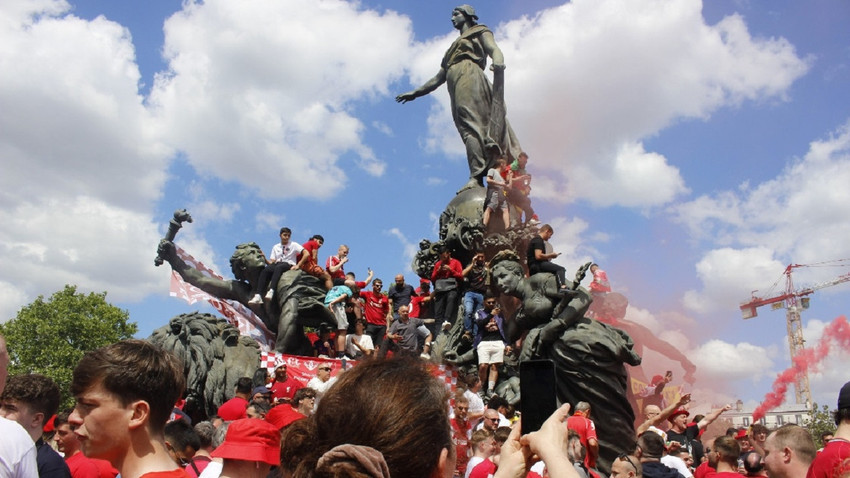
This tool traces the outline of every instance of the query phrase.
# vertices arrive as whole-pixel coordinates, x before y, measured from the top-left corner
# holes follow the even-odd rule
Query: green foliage
[[[804,418],[802,426],[810,433],[818,448],[823,446],[821,435],[825,432],[834,432],[836,428],[832,413],[827,405],[823,405],[819,410],[818,404],[814,402],[808,418]]]
[[[75,286],[66,285],[64,289],[55,293],[47,300],[42,296],[20,310],[15,318],[0,325],[0,331],[6,338],[11,360],[8,374],[37,373],[45,375],[56,381],[62,391],[62,409],[73,404],[69,389],[73,369],[85,352],[131,337],[137,332],[137,324],[128,321],[130,313],[106,302],[106,293],[77,294]]]

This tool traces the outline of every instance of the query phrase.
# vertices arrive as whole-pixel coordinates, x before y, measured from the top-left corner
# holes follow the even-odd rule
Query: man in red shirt
[[[283,361],[275,368],[273,381],[270,387],[273,405],[290,402],[297,390],[304,386],[301,382],[294,378],[287,375],[287,364]]]
[[[716,472],[707,474],[707,478],[741,478],[741,474],[738,471],[738,460],[741,454],[740,446],[734,438],[724,435],[715,439],[712,445],[711,450],[707,455],[709,466],[715,468]]]
[[[252,381],[250,377],[241,377],[237,382],[235,389],[235,396],[221,405],[217,411],[217,415],[221,417],[224,421],[230,421],[248,417],[246,411],[251,397],[252,387]]]
[[[140,340],[125,340],[85,354],[74,370],[70,389],[76,400],[76,406],[68,421],[80,440],[83,453],[90,458],[106,459],[126,478],[189,478],[184,470],[175,466],[164,445],[163,430],[175,404],[184,391],[183,365],[176,356],[148,342]]]
[[[444,244],[440,250],[439,260],[435,264],[431,277],[431,280],[434,285],[434,316],[436,325],[447,321],[453,324],[458,310],[458,291],[459,285],[463,279],[463,269],[459,261],[451,257],[451,252]]]
[[[467,398],[460,394],[455,397],[454,414],[456,415],[450,420],[452,439],[456,452],[457,458],[455,476],[464,477],[469,459],[467,452],[471,435],[471,424],[467,419],[469,408],[469,402]]]
[[[384,339],[385,334],[391,322],[389,298],[381,293],[383,283],[381,279],[376,279],[372,281],[373,287],[372,291],[361,290],[360,296],[363,301],[364,314],[367,324],[365,333],[371,337],[375,350],[380,350]]]
[[[764,466],[771,478],[799,478],[806,474],[817,453],[815,445],[808,431],[801,427],[794,425],[787,425],[779,428],[769,435],[764,444]]]
[[[118,470],[114,469],[108,461],[88,458],[82,453],[79,440],[76,436],[68,423],[68,418],[69,414],[66,412],[60,412],[56,417],[54,424],[56,431],[56,439],[59,451],[64,454],[65,461],[69,468],[73,478],[113,478],[118,475]]]
[[[806,478],[835,478],[846,475],[850,468],[846,462],[850,457],[850,382],[846,382],[842,387],[839,393],[837,409],[834,413],[834,418],[837,428],[833,438],[824,446],[823,451],[819,452],[808,470]]]
[[[598,441],[594,423],[590,419],[591,407],[588,402],[581,401],[576,404],[574,415],[567,419],[567,428],[576,432],[579,436],[581,444],[586,451],[584,463],[587,468],[595,468],[599,450]]]
[[[305,243],[297,264],[291,269],[299,269],[310,275],[318,278],[324,281],[326,290],[330,290],[333,286],[333,282],[330,274],[322,267],[318,265],[318,251],[324,242],[323,236],[317,234]]]

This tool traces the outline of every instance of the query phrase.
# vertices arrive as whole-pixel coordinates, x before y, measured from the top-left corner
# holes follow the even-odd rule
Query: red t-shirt
[[[713,471],[715,472],[710,472],[706,474],[706,478],[740,478],[744,476],[737,472],[719,472]]]
[[[79,452],[65,459],[65,461],[71,473],[71,476],[75,478],[101,478],[100,471],[96,463],[92,459],[87,458],[83,453]]]
[[[310,266],[316,265],[316,262],[313,257],[313,252],[319,250],[320,246],[316,240],[310,239],[302,245],[303,249],[302,254],[307,254],[308,258],[305,265]]]
[[[567,423],[567,428],[576,431],[579,435],[581,444],[587,449],[589,439],[597,439],[597,436],[594,423],[589,419],[583,416],[577,415],[573,415],[568,418]],[[584,461],[586,468],[595,468],[595,457],[593,460],[588,452]]]
[[[182,469],[178,469],[180,468],[171,471],[159,472],[152,472],[144,474],[139,478],[192,478]]]
[[[345,277],[344,267],[341,267],[334,272],[331,271],[331,267],[336,266],[340,261],[339,257],[335,255],[328,257],[326,264],[326,269],[333,279],[344,279]]]
[[[462,424],[458,423],[456,419],[451,419],[452,442],[455,446],[457,454],[457,459],[456,474],[461,476],[465,475],[466,470],[469,459],[467,453],[471,430],[471,424],[468,420]]]
[[[495,464],[489,459],[485,459],[480,463],[473,468],[469,474],[469,478],[487,478],[491,477],[495,474],[496,468]]]
[[[364,302],[364,312],[367,323],[378,325],[386,326],[386,317],[389,312],[389,301],[387,296],[379,293],[377,294],[372,291],[361,291],[360,295]]]
[[[710,466],[707,461],[702,463],[695,469],[694,474],[694,478],[706,478],[710,474],[716,473],[716,469]]]
[[[806,478],[837,478],[844,475],[840,473],[848,471],[848,465],[844,464],[844,461],[850,458],[850,442],[839,438],[834,438],[828,442],[822,451],[817,454],[815,459],[810,466],[807,473]]]
[[[224,421],[230,421],[248,417],[246,412],[249,402],[243,398],[239,397],[235,397],[232,399],[227,401],[218,408],[217,413]]]
[[[440,260],[437,261],[432,272],[431,280],[434,284],[438,279],[453,278],[460,280],[463,280],[463,269],[460,262],[456,259],[450,258],[447,264],[449,266],[449,270],[443,270],[441,269],[444,262]]]
[[[282,382],[274,382],[270,387],[272,397],[272,401],[282,398],[285,398],[291,400],[297,390],[304,387],[304,384],[291,376],[287,376],[286,380]]]

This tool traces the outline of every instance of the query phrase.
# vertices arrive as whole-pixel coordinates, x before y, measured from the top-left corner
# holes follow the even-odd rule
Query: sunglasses
[[[322,367],[318,368],[318,370],[323,371],[330,371],[331,369],[332,368],[325,367]]]
[[[622,454],[618,456],[618,460],[627,462],[634,470],[637,476],[641,474],[638,470],[635,464],[634,464],[629,456],[625,454]]]

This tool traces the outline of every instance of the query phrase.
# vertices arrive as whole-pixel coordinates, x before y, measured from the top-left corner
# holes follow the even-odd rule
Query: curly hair
[[[446,387],[429,373],[423,364],[408,358],[365,361],[342,375],[338,382],[324,395],[314,415],[307,419],[295,422],[284,431],[281,450],[281,467],[291,472],[295,478],[354,477],[369,476],[362,467],[349,461],[335,462],[317,467],[320,458],[328,451],[339,445],[345,444],[369,446],[382,454],[392,476],[423,477],[431,476],[437,465],[442,449],[452,449],[447,406],[448,394]]]
[[[3,400],[14,400],[25,404],[33,413],[43,413],[45,422],[57,412],[60,402],[60,390],[57,384],[49,377],[38,374],[21,374],[10,377],[1,396]]]

